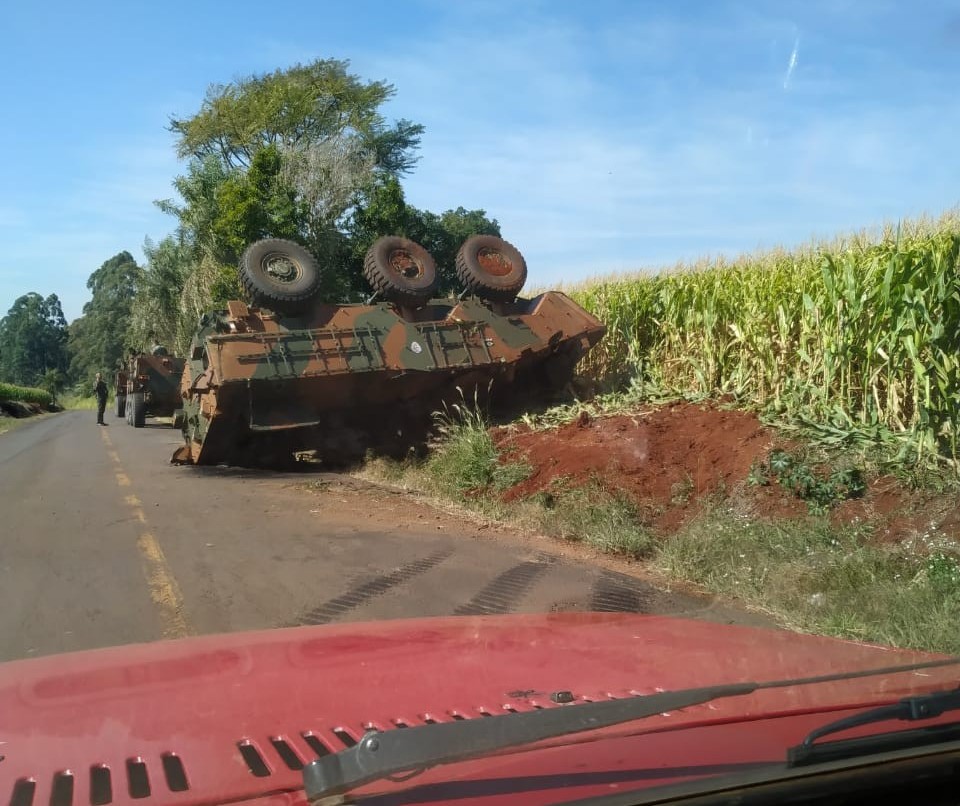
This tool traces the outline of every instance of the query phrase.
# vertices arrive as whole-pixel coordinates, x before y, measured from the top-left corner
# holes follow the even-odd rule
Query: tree
[[[64,371],[68,364],[67,346],[67,326],[58,297],[54,294],[45,298],[33,291],[17,299],[4,318],[0,320],[0,378],[16,384],[36,387],[50,371]]]
[[[338,60],[317,60],[309,64],[240,79],[229,85],[210,85],[199,113],[189,118],[171,118],[170,128],[177,136],[177,153],[182,158],[216,158],[229,170],[250,168],[258,151],[272,146],[278,149],[298,149],[333,140],[356,139],[371,156],[378,169],[386,173],[398,175],[410,170],[415,162],[412,152],[419,143],[422,127],[402,119],[389,126],[379,110],[396,92],[392,86],[382,81],[366,82],[348,73],[349,62]]]
[[[130,323],[126,341],[130,347],[145,348],[154,337],[161,343],[170,346],[179,344],[181,340],[180,329],[183,291],[187,280],[193,270],[190,250],[183,240],[169,236],[155,244],[147,238],[143,247],[147,260],[138,282],[136,295],[131,306]]]
[[[348,276],[350,250],[342,229],[357,198],[380,176],[397,176],[412,168],[422,128],[403,119],[389,125],[379,110],[394,94],[394,88],[385,82],[366,82],[349,73],[345,61],[319,60],[309,64],[240,79],[230,84],[211,86],[199,111],[194,116],[171,119],[170,129],[177,137],[177,154],[189,160],[186,174],[173,181],[181,201],[163,200],[157,204],[179,220],[177,235],[190,257],[191,268],[183,282],[179,333],[196,308],[210,308],[239,293],[235,268],[242,252],[250,242],[266,237],[282,237],[300,242],[322,261],[325,281],[321,293],[330,299],[355,298],[358,278]]]
[[[91,300],[84,305],[82,316],[70,324],[71,371],[75,379],[86,379],[98,371],[109,373],[117,367],[125,351],[133,301],[143,272],[129,252],[123,251],[106,261],[88,278],[87,287],[92,293]]]
[[[451,293],[459,288],[455,265],[456,254],[465,239],[474,234],[501,235],[497,220],[487,218],[485,210],[467,210],[461,207],[438,214],[418,209],[406,203],[401,185],[397,179],[391,177],[378,182],[357,206],[349,226],[352,247],[350,256],[354,273],[359,276],[367,249],[381,235],[402,235],[420,243],[433,257],[437,265],[439,281],[438,292],[442,295]]]
[[[235,265],[246,247],[251,241],[266,237],[300,239],[307,227],[305,206],[298,201],[295,191],[281,179],[282,159],[276,146],[268,146],[255,154],[247,171],[231,174],[217,189],[216,198],[219,214],[211,223],[211,233],[217,246],[215,254],[225,262]]]
[[[186,272],[177,280],[181,295],[176,327],[163,319],[168,331],[176,330],[179,348],[185,347],[185,334],[195,326],[198,314],[240,294],[235,266],[247,245],[264,237],[286,238],[302,244],[317,258],[322,270],[321,296],[335,302],[356,301],[368,293],[361,274],[364,253],[377,236],[395,233],[406,234],[437,250],[443,289],[453,288],[455,253],[466,231],[499,233],[498,225],[479,210],[455,209],[438,216],[406,205],[399,179],[415,165],[422,127],[402,119],[389,123],[380,110],[394,95],[394,87],[382,81],[365,81],[349,73],[346,61],[319,60],[210,87],[200,109],[192,116],[170,119],[178,155],[188,161],[186,173],[173,181],[180,199],[159,201],[161,209],[176,216],[179,224],[174,238],[180,245]],[[160,289],[148,280],[139,292],[148,297],[137,304],[136,311],[171,311],[152,298]],[[144,318],[137,314],[133,338],[140,338]]]
[[[59,369],[48,369],[39,383],[39,387],[49,392],[54,402],[56,403],[60,392],[66,387],[68,380],[65,372]]]

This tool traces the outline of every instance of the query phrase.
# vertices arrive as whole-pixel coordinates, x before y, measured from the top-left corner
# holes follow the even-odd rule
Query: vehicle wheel
[[[117,395],[115,399],[115,413],[118,418],[124,417],[125,413],[125,396],[121,395]]]
[[[312,256],[301,246],[290,241],[279,239],[264,239],[249,245],[242,256],[239,269],[241,285],[254,302],[281,311],[293,311],[302,309],[315,294],[320,284],[320,272]]]
[[[130,401],[132,409],[131,416],[132,425],[136,428],[142,428],[145,424],[145,402],[143,393],[135,393],[130,396]]]
[[[430,254],[420,245],[408,239],[397,236],[386,236],[378,239],[366,253],[363,272],[373,290],[388,300],[404,306],[419,307],[429,300],[436,292],[437,278],[436,265]]]
[[[523,256],[513,245],[496,236],[488,235],[475,235],[467,239],[460,248],[456,257],[457,275],[467,290],[485,299],[497,301],[512,301],[522,289],[527,276],[527,268]]]

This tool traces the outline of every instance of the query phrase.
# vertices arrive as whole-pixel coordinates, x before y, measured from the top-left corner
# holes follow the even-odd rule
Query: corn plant
[[[914,460],[948,460],[956,466],[960,418],[960,210],[936,220],[923,219],[788,251],[779,250],[679,267],[654,275],[637,275],[591,281],[569,291],[574,298],[608,325],[608,334],[583,365],[582,370],[613,389],[631,380],[680,397],[732,396],[743,405],[821,430],[825,438],[840,441],[855,435],[895,434]]]

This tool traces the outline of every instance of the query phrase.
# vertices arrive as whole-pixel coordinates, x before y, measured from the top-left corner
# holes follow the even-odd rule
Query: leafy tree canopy
[[[199,112],[191,117],[170,119],[170,128],[177,136],[177,152],[180,157],[218,158],[230,169],[250,167],[257,153],[264,148],[299,149],[333,139],[356,138],[373,158],[378,168],[388,173],[399,174],[409,170],[415,162],[412,152],[419,142],[423,127],[405,120],[388,125],[379,108],[395,94],[394,87],[382,81],[365,82],[348,72],[348,61],[327,59],[240,79],[230,84],[210,86]]]
[[[106,261],[88,278],[87,287],[92,293],[92,299],[84,305],[82,316],[70,325],[71,370],[75,378],[84,380],[97,371],[109,374],[116,368],[124,353],[131,316],[131,308],[142,272],[130,253],[123,251]]]
[[[137,292],[131,307],[130,322],[127,341],[130,347],[140,349],[148,347],[153,339],[169,347],[179,344],[182,340],[178,327],[181,317],[183,288],[192,270],[190,251],[182,239],[169,236],[157,243],[146,239],[143,250],[147,260],[138,282]]]
[[[240,295],[236,266],[246,245],[265,237],[287,238],[305,246],[317,259],[322,271],[321,296],[330,301],[357,301],[370,293],[361,275],[364,253],[379,235],[403,234],[421,242],[438,260],[443,291],[454,288],[454,256],[460,243],[473,232],[499,233],[497,222],[486,217],[484,211],[459,208],[438,215],[406,205],[399,178],[413,167],[423,127],[406,120],[387,122],[381,108],[395,94],[392,86],[382,81],[365,81],[349,73],[346,61],[320,60],[211,87],[195,115],[170,120],[179,156],[188,160],[186,172],[173,182],[180,199],[156,202],[179,221],[175,236],[157,253],[150,252],[134,310],[131,339],[139,344],[151,320],[159,333],[176,334],[176,345],[183,350],[200,314]]]
[[[49,373],[62,372],[68,366],[67,345],[67,326],[58,297],[54,294],[44,298],[40,294],[31,292],[18,298],[0,322],[0,379],[19,385],[38,386]]]

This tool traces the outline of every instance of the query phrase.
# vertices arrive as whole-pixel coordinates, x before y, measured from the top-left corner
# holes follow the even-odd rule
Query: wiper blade
[[[790,766],[798,766],[880,752],[903,746],[929,744],[954,738],[960,728],[956,725],[947,725],[921,730],[903,731],[843,741],[836,741],[818,745],[816,741],[825,736],[866,725],[895,720],[913,722],[936,718],[947,712],[960,710],[960,688],[925,695],[905,698],[897,703],[868,710],[827,724],[811,732],[800,744],[788,750],[787,761]]]
[[[369,782],[405,772],[418,771],[442,764],[453,763],[540,741],[613,726],[723,698],[748,694],[761,689],[783,688],[890,674],[960,664],[960,657],[921,663],[812,677],[760,682],[747,682],[659,693],[615,700],[574,704],[543,710],[413,727],[383,732],[368,731],[354,747],[315,760],[304,767],[303,778],[307,798],[312,802],[343,793]],[[559,692],[551,697],[557,702],[571,702],[570,692]]]

